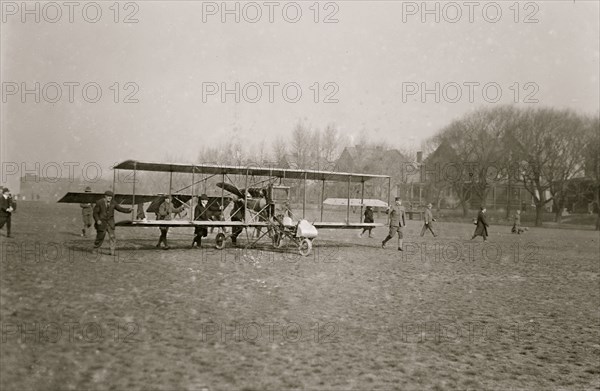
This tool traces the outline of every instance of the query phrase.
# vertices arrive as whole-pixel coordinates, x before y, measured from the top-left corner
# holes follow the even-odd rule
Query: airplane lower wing
[[[353,229],[374,228],[386,226],[384,224],[376,223],[354,223],[332,222],[315,222],[311,224],[318,229]]]
[[[76,192],[69,192],[58,201],[60,203],[94,203],[103,198],[104,198],[104,193]],[[115,194],[113,198],[117,203],[121,204],[132,205],[134,201],[134,198],[132,194]],[[135,195],[135,205],[155,200],[159,196],[155,195]]]
[[[173,220],[123,220],[125,221],[120,221],[115,224],[116,226],[127,227],[237,227],[268,227],[270,223],[264,222],[258,222],[246,223],[239,221],[195,221]]]
[[[116,223],[116,226],[129,227],[196,227],[196,226],[203,227],[268,227],[274,224],[264,221],[257,221],[245,223],[240,221],[213,221],[209,220],[199,221],[169,220],[124,220]],[[318,229],[353,229],[372,228],[383,227],[385,224],[375,223],[352,223],[350,224],[334,222],[316,222],[311,224]]]

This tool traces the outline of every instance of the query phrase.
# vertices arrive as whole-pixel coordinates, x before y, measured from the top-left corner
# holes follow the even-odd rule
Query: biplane
[[[228,237],[235,243],[235,233],[248,228],[254,228],[256,233],[246,245],[246,247],[254,246],[257,242],[268,235],[274,248],[281,248],[285,240],[294,244],[302,256],[310,255],[314,241],[320,229],[353,229],[374,228],[383,225],[378,223],[362,223],[364,201],[359,203],[350,199],[351,185],[361,184],[361,200],[364,200],[365,182],[376,179],[387,181],[387,195],[389,203],[391,188],[391,177],[380,175],[308,170],[201,164],[181,164],[159,163],[128,160],[114,166],[113,190],[118,170],[126,170],[133,171],[132,194],[115,194],[114,198],[121,203],[132,205],[140,205],[151,202],[147,212],[154,212],[165,198],[166,194],[136,194],[136,176],[141,172],[169,173],[169,193],[177,207],[185,203],[192,211],[198,194],[195,190],[197,184],[218,180],[215,184],[215,191],[220,191],[220,196],[209,196],[209,208],[214,214],[207,220],[194,220],[194,213],[189,213],[186,219],[153,220],[132,211],[131,219],[117,222],[116,227],[196,227],[217,228],[218,232],[215,239],[217,249],[225,248]],[[324,198],[326,182],[341,182],[347,184],[346,213],[345,221],[331,222],[323,221]],[[321,182],[320,201],[320,219],[309,222],[306,216],[307,206],[307,185],[308,181]],[[290,187],[284,183],[289,180],[302,181],[302,215],[295,216],[290,210]],[[93,203],[104,196],[99,193],[71,193],[65,195],[59,202],[78,203],[88,202]],[[174,192],[172,188],[173,174],[189,174],[190,185]],[[351,222],[350,216],[351,206],[361,206],[361,211],[358,222]],[[245,186],[237,187],[241,182]],[[185,190],[189,193],[180,193]]]

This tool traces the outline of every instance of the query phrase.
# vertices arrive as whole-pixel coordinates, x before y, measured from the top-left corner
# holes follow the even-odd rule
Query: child
[[[517,210],[515,215],[514,216],[514,223],[511,232],[513,233],[520,234],[526,231],[525,230],[525,229],[521,227],[520,214],[520,210]]]
[[[363,222],[366,223],[374,223],[374,217],[373,210],[371,206],[367,206],[364,213],[364,218]],[[365,232],[368,231],[369,233],[369,238],[372,238],[372,227],[365,227],[367,228],[363,228],[363,230],[359,235],[359,237],[362,237]]]

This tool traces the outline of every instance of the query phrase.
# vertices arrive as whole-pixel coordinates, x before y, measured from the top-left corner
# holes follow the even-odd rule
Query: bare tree
[[[560,223],[563,209],[565,206],[568,187],[571,180],[584,172],[584,160],[581,152],[585,146],[585,140],[584,123],[583,118],[571,111],[564,111],[555,113],[556,118],[555,125],[551,130],[554,142],[550,145],[549,150],[550,157],[548,166],[544,168],[544,174],[549,184],[549,189],[554,208],[556,222]]]
[[[491,183],[498,179],[499,173],[497,163],[503,156],[503,150],[500,141],[503,135],[506,112],[511,110],[503,107],[491,109],[481,109],[469,114],[458,120],[454,121],[438,134],[438,143],[446,142],[455,153],[456,161],[451,163],[457,168],[458,174],[453,179],[448,178],[458,197],[463,210],[463,215],[467,215],[471,201],[474,195],[485,204]]]
[[[310,161],[311,141],[311,131],[309,126],[304,124],[302,121],[299,121],[292,132],[292,139],[291,141],[290,150],[295,168],[304,169],[308,167]]]
[[[597,113],[595,116],[585,118],[583,126],[585,148],[582,149],[583,155],[585,175],[591,182],[593,197],[593,204],[598,214],[597,217],[595,230],[600,230],[600,118]]]
[[[280,165],[287,161],[288,148],[285,141],[281,136],[277,136],[277,138],[273,141],[272,145],[273,157],[279,166]]]
[[[557,202],[559,214],[564,200],[563,195],[568,181],[574,177],[581,169],[581,165],[578,161],[580,155],[575,138],[581,138],[580,119],[570,111],[548,108],[526,109],[519,114],[519,125],[511,132],[510,139],[520,162],[520,178],[526,190],[532,195],[536,208],[536,226],[542,226],[543,208],[550,202]]]

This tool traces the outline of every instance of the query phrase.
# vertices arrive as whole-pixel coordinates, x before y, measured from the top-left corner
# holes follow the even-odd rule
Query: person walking
[[[401,197],[395,197],[395,205],[389,209],[389,232],[386,238],[382,242],[382,248],[385,248],[386,243],[390,240],[397,234],[398,236],[398,250],[403,252],[403,228],[406,226],[405,209],[402,205]]]
[[[427,230],[428,230],[432,233],[435,238],[437,235],[434,231],[433,226],[433,222],[437,221],[433,218],[432,211],[432,205],[433,204],[429,203],[426,208],[424,214],[424,224],[421,231],[420,235],[422,238]]]
[[[116,202],[113,198],[114,195],[112,191],[105,191],[105,195],[103,199],[97,201],[93,209],[93,216],[95,223],[95,227],[97,232],[94,244],[94,248],[100,248],[107,232],[109,236],[109,246],[110,250],[108,254],[113,255],[116,249],[116,237],[115,230],[114,211],[116,210],[123,213],[131,213],[131,209],[122,207],[116,203]]]
[[[366,223],[374,223],[374,215],[373,210],[371,206],[367,206],[364,213],[364,218],[363,222]],[[369,238],[372,238],[372,231],[373,227],[365,227],[360,234],[359,237],[362,237],[364,233],[368,231],[369,233]]]
[[[80,203],[82,214],[83,227],[81,237],[87,237],[87,230],[89,230],[92,225],[93,221],[93,203]],[[92,191],[91,187],[87,186],[84,190],[85,193],[91,193]]]
[[[487,228],[489,227],[485,213],[486,212],[486,208],[482,205],[478,214],[477,219],[475,224],[477,225],[474,233],[471,239],[471,240],[477,237],[477,236],[481,236],[483,237],[483,241],[487,241],[488,232]]]

